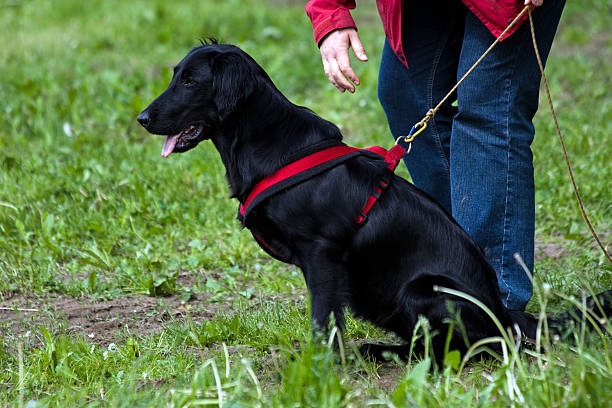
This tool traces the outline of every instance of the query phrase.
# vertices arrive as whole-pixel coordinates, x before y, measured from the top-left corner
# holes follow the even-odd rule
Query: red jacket
[[[310,0],[305,7],[307,13],[312,22],[315,40],[318,44],[329,32],[337,29],[350,27],[357,28],[349,10],[355,8],[355,0]],[[477,17],[482,21],[495,37],[501,34],[511,20],[516,17],[524,7],[524,2],[520,0],[462,0]],[[404,0],[376,0],[377,7],[382,20],[384,30],[390,45],[400,60],[408,67],[402,45],[402,19]],[[520,24],[516,24],[504,37],[505,38],[513,33]],[[527,19],[527,13],[522,20]]]

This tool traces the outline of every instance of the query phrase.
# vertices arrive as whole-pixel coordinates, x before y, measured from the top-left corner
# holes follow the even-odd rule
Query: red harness
[[[293,255],[291,250],[285,243],[270,236],[266,236],[253,225],[248,225],[247,220],[249,213],[260,203],[266,199],[314,176],[335,167],[343,162],[359,155],[367,155],[376,157],[383,156],[390,172],[383,176],[375,190],[368,198],[360,214],[355,216],[356,226],[360,226],[365,222],[367,215],[373,207],[383,191],[389,184],[391,175],[406,151],[401,145],[397,144],[388,151],[381,147],[376,146],[365,149],[360,149],[344,145],[330,147],[295,161],[281,168],[255,185],[243,203],[240,204],[237,218],[250,230],[253,236],[262,248],[272,256],[284,262],[300,266],[298,261]]]
[[[383,157],[392,173],[407,150],[397,143],[390,151],[378,146],[361,149],[344,145],[335,146],[322,150],[293,162],[279,169],[274,173],[258,182],[253,188],[244,202],[240,204],[238,218],[244,223],[247,216],[251,209],[267,198],[287,188],[332,168],[347,160],[365,152],[372,152]],[[380,184],[369,197],[360,215],[356,217],[357,224],[361,225],[381,194],[388,184],[388,180],[381,180]]]

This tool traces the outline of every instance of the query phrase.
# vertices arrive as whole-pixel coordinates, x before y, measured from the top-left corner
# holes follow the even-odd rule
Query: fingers
[[[339,91],[344,92],[347,90],[352,93],[354,90],[354,86],[345,78],[340,69],[338,65],[337,60],[333,58],[323,59],[323,64],[325,73],[329,80]]]
[[[337,63],[340,71],[349,79],[356,85],[359,85],[359,79],[353,70],[350,64],[350,59],[349,61],[348,53],[340,53],[337,57]]]
[[[353,71],[348,62],[348,54],[345,50],[345,55],[329,54],[322,56],[322,59],[325,73],[329,80],[339,91],[343,92],[347,90],[352,93],[356,90],[354,86],[347,78],[346,75],[357,84],[359,81],[356,75]],[[342,60],[342,63],[338,62]]]
[[[348,81],[342,72],[338,64],[337,59],[333,58],[329,58],[327,59],[323,58],[323,64],[325,73],[329,80],[339,91],[344,92],[347,90],[352,93],[353,93],[355,89],[353,85]]]
[[[325,73],[329,80],[339,91],[344,92],[347,90],[352,93],[355,91],[355,85],[359,85],[359,79],[351,67],[347,49],[352,46],[358,58],[363,61],[368,60],[355,29],[341,29],[332,32],[325,38],[321,44],[320,50]]]
[[[346,77],[348,69],[352,72],[349,64],[348,68],[345,66],[341,67],[338,63],[338,59],[329,61],[330,65],[332,78],[329,80],[342,92],[348,90],[349,92],[354,93],[355,87]],[[355,84],[359,83],[357,76],[353,73],[353,77],[356,78]]]
[[[543,0],[525,0],[524,5],[532,4],[533,6],[538,7],[542,5],[543,4]]]
[[[350,31],[349,32],[349,37],[351,46],[356,56],[359,60],[366,62],[368,59],[357,32],[358,31],[352,30]]]

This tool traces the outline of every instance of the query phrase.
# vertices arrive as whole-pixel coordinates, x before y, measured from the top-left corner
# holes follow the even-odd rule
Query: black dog
[[[507,310],[501,301],[495,272],[481,250],[447,213],[428,196],[407,181],[394,175],[363,225],[357,227],[356,218],[384,173],[389,171],[383,159],[366,155],[357,156],[267,198],[252,210],[244,225],[255,232],[264,249],[281,260],[298,265],[302,270],[311,296],[313,328],[326,331],[331,313],[342,329],[344,308],[350,306],[355,314],[397,334],[409,343],[420,315],[426,317],[431,327],[441,333],[432,340],[437,359],[442,356],[450,318],[458,313],[465,329],[453,337],[451,349],[466,350],[467,345],[486,337],[499,336],[499,331],[490,318],[472,302],[433,289],[438,286],[454,289],[470,295],[485,304],[506,328],[519,327],[525,337],[536,338],[537,320],[528,313]],[[162,151],[162,156],[191,149],[204,139],[211,139],[217,149],[225,166],[232,197],[243,203],[256,183],[285,165],[318,150],[342,144],[342,135],[336,126],[303,107],[294,105],[284,97],[261,67],[238,47],[213,42],[192,49],[174,69],[174,75],[167,89],[138,116],[138,120],[150,133],[167,135]],[[386,349],[406,357],[408,346],[371,345],[367,351],[378,359]],[[607,316],[611,310],[608,293],[598,297]],[[569,312],[550,323],[559,329],[570,316]]]

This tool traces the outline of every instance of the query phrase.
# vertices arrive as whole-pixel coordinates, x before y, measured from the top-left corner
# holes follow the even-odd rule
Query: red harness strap
[[[261,193],[279,183],[299,174],[331,161],[359,150],[356,148],[344,145],[335,146],[322,150],[291,163],[279,169],[269,176],[256,183],[244,202],[240,205],[239,210],[241,216],[244,216],[249,206]]]
[[[396,144],[388,151],[381,147],[376,146],[365,149],[385,157],[385,162],[388,163],[388,168],[393,172],[394,172],[400,160],[406,152],[406,149],[398,144]],[[380,196],[382,192],[388,185],[388,181],[381,180],[381,185],[377,187],[375,191],[368,199],[360,215],[357,220],[358,225],[361,225],[365,220],[368,214]]]
[[[393,172],[406,151],[401,145],[397,144],[388,151],[381,147],[376,146],[365,149],[360,149],[344,145],[330,147],[293,162],[281,168],[255,185],[244,202],[239,206],[239,218],[243,221],[251,206],[272,195],[285,183],[292,177],[305,173],[317,174],[339,164],[345,160],[353,157],[361,151],[369,151],[384,157],[389,169]],[[367,215],[374,205],[382,192],[389,182],[382,179],[380,185],[368,199],[361,213],[355,221],[360,225],[365,221]]]

